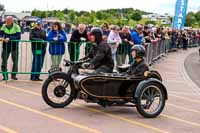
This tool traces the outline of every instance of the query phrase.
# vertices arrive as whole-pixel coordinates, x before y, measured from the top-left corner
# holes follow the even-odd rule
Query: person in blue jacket
[[[137,25],[136,28],[137,29],[132,31],[134,32],[131,33],[132,42],[133,40],[134,44],[138,44],[139,45],[143,43],[142,39],[143,40],[142,32],[143,34],[143,26],[141,25]]]
[[[65,43],[67,40],[67,36],[65,32],[62,28],[61,24],[58,22],[54,22],[52,26],[52,30],[50,30],[48,34],[47,39],[48,40],[50,45],[49,48],[49,52],[51,55],[51,59],[52,63],[51,68],[58,68],[60,64],[63,54],[64,56],[65,50]]]

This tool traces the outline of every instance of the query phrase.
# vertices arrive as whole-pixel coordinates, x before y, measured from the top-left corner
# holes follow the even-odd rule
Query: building
[[[142,15],[142,18],[151,20],[152,21],[161,21],[161,24],[166,25],[171,23],[169,18],[172,17],[170,15],[166,13],[167,14],[162,15],[158,14],[152,14]]]
[[[6,16],[13,16],[14,19],[18,21],[24,20],[22,19],[27,16],[31,16],[31,13],[30,12],[26,13],[20,13],[5,11],[0,11],[0,16],[3,22],[5,20]]]

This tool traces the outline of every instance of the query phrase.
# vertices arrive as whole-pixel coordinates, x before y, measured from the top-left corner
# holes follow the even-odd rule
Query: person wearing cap
[[[3,39],[3,48],[1,57],[2,59],[2,63],[1,67],[3,74],[3,80],[7,80],[8,78],[7,67],[7,63],[10,53],[12,56],[12,58],[13,64],[11,77],[13,80],[17,80],[16,74],[18,71],[18,41],[15,40],[20,40],[21,36],[21,31],[20,26],[14,23],[13,18],[12,16],[8,16],[7,15],[5,24],[3,24],[0,30],[0,35]],[[14,40],[16,41],[13,41]]]
[[[41,71],[43,65],[44,59],[46,52],[46,45],[47,45],[45,41],[46,41],[46,32],[42,27],[42,21],[41,19],[37,19],[35,23],[35,26],[32,30],[31,28],[30,35],[30,40],[32,41],[31,45],[33,58],[32,63],[31,75],[30,80],[35,81],[42,81],[42,79],[40,79],[40,74],[39,74]]]
[[[138,25],[137,24],[136,29],[135,31],[134,29],[131,35],[132,41],[135,43],[133,44],[138,44],[139,45],[143,43],[142,41],[143,39],[143,26],[142,25]]]

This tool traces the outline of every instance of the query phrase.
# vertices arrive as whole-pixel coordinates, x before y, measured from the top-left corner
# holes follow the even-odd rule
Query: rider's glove
[[[92,64],[91,63],[88,69],[94,69],[96,67]]]
[[[85,69],[94,69],[95,68],[93,64],[87,63],[85,63],[81,66]]]
[[[88,69],[90,67],[90,63],[83,63],[82,66],[84,69]]]

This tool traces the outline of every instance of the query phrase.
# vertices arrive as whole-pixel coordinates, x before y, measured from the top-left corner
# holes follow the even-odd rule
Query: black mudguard
[[[57,75],[62,75],[68,79],[72,78],[70,76],[70,75],[64,72],[58,71],[60,72],[56,72],[49,74],[48,78],[52,78]]]
[[[158,83],[162,88],[165,96],[165,100],[169,99],[168,98],[167,88],[166,90],[166,88],[160,80],[154,78],[150,78],[145,80],[144,80],[140,82],[136,88],[134,95],[133,93],[134,98],[138,99],[137,98],[139,97],[139,93],[142,87],[143,89],[144,85],[150,82]]]

